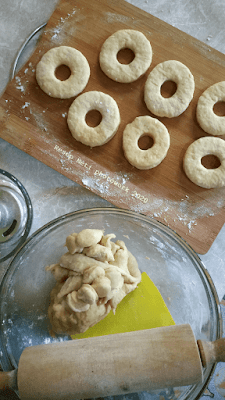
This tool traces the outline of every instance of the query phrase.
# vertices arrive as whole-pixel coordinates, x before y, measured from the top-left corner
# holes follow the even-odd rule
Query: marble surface
[[[31,233],[53,218],[78,209],[100,206],[109,206],[109,203],[82,187],[4,141],[0,138],[0,168],[12,173],[21,181],[29,193],[33,205],[34,217]],[[131,4],[135,5],[196,38],[225,54],[225,0],[218,0],[128,0]],[[1,20],[0,29],[0,94],[4,92],[5,88],[11,77],[12,67],[17,54],[24,41],[36,27],[47,21],[59,0],[0,0],[0,16]],[[221,303],[225,293],[225,224],[208,253],[200,257],[212,278]],[[7,261],[0,266],[0,279],[7,268]],[[212,396],[208,393],[210,397],[224,396],[224,392],[217,390],[216,394]],[[26,57],[30,56],[28,51]]]

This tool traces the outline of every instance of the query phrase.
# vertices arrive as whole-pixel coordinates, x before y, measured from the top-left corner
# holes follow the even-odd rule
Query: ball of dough
[[[116,236],[112,234],[104,235],[104,231],[95,229],[86,229],[78,233],[73,233],[66,238],[66,243],[69,243],[68,250],[60,259],[58,265],[56,264],[45,268],[51,271],[57,280],[57,283],[51,293],[51,299],[48,313],[53,331],[57,333],[74,334],[84,332],[90,327],[94,325],[105,317],[111,310],[115,312],[117,306],[122,299],[130,292],[136,288],[141,279],[141,274],[136,260],[127,249],[124,242],[117,240],[115,243],[110,240]],[[72,238],[73,242],[73,246],[67,238]],[[59,273],[60,270],[64,270],[65,274]]]

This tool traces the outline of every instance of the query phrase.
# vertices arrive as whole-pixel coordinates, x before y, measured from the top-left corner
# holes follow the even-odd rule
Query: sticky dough
[[[142,116],[140,117],[136,117],[134,121],[126,126],[123,135],[123,148],[125,156],[130,164],[141,170],[150,169],[155,167],[161,163],[166,156],[170,145],[170,136],[168,131],[164,124],[157,119],[149,116]],[[141,137],[148,135],[153,138],[154,143],[152,147],[146,150],[142,150],[138,145],[138,142]]]
[[[201,187],[210,189],[211,188],[217,188],[225,186],[225,142],[223,139],[212,137],[202,137],[191,144],[188,148],[185,154],[183,162],[184,170],[187,176],[192,182]],[[221,164],[218,168],[212,169],[208,169],[203,166],[201,162],[202,157],[207,155],[214,155],[219,158]]]
[[[218,102],[225,102],[225,81],[223,81],[215,84],[206,89],[203,93],[199,98],[197,105],[196,115],[198,123],[204,131],[212,135],[225,135],[225,116],[219,116],[214,113],[213,109],[214,105]]]
[[[37,65],[36,70],[36,78],[39,85],[42,90],[51,97],[65,99],[77,96],[77,95],[83,91],[87,84],[90,76],[90,68],[87,60],[82,53],[74,48],[66,46],[62,46],[53,48],[45,53]],[[56,69],[61,65],[65,65],[70,68],[71,74],[68,79],[62,81],[56,78],[55,73]]]
[[[177,117],[185,111],[193,98],[195,86],[194,77],[188,68],[182,63],[176,60],[168,60],[157,65],[150,73],[147,79],[144,90],[144,98],[147,108],[154,114],[161,117],[169,117],[167,118]],[[170,98],[166,98],[161,95],[161,86],[167,81],[174,81],[177,85],[177,90]]]
[[[68,126],[74,138],[84,144],[91,147],[100,146],[106,143],[116,134],[120,121],[120,113],[116,102],[110,95],[96,91],[89,91],[91,92],[86,92],[76,98],[71,105],[68,112],[68,118],[67,120]],[[87,124],[85,120],[87,113],[92,110],[97,110],[101,113],[102,117],[100,124],[95,127],[92,127]]]
[[[53,331],[57,333],[74,334],[84,332],[90,327],[94,325],[105,317],[111,310],[115,312],[117,306],[122,299],[129,293],[136,288],[141,279],[141,275],[135,258],[128,250],[123,241],[118,240],[114,243],[115,234],[110,234],[104,235],[104,231],[95,229],[85,229],[79,233],[73,233],[66,238],[66,244],[68,251],[60,259],[58,263],[46,267],[46,271],[51,271],[57,282],[51,293],[51,300],[48,312],[49,317]]]
[[[143,33],[135,30],[123,29],[125,30],[119,30],[106,39],[100,51],[99,60],[102,71],[110,78],[115,81],[122,83],[129,83],[136,80],[146,72],[150,65],[152,60],[152,51],[151,44]],[[118,52],[125,47],[133,51],[135,56],[131,63],[127,64],[122,64],[118,61],[117,56]]]

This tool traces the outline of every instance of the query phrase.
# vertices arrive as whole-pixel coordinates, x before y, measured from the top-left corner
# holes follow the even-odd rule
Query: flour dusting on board
[[[116,176],[109,173],[104,173],[96,169],[93,176],[86,176],[81,179],[84,186],[110,201],[116,197],[118,205],[122,207],[127,203],[129,204],[129,208],[135,212],[149,215],[165,223],[166,225],[174,227],[174,225],[183,225],[187,229],[189,233],[193,231],[197,225],[199,219],[213,217],[221,211],[221,208],[225,208],[225,199],[221,199],[221,194],[218,193],[218,199],[215,203],[215,205],[211,205],[205,200],[201,200],[197,203],[193,203],[190,199],[188,195],[181,199],[176,201],[163,197],[158,197],[149,193],[142,193],[138,187],[132,186],[132,176],[129,177],[122,174]]]
[[[120,22],[125,23],[130,23],[132,19],[131,18],[124,15],[108,12],[105,13],[107,22],[110,23]]]
[[[71,13],[68,13],[66,17],[62,18],[61,16],[60,21],[56,27],[49,31],[52,35],[51,37],[51,41],[56,42],[59,44],[61,44],[68,34],[72,35],[74,34],[76,30],[76,26],[75,24],[71,24],[71,18],[74,17],[78,10],[74,8]],[[79,20],[84,18],[83,16],[77,15],[76,16],[76,21],[80,21]]]
[[[25,87],[26,86],[22,85],[20,77],[16,76],[15,78],[16,84],[16,89],[20,90],[22,92],[20,93],[25,93]]]

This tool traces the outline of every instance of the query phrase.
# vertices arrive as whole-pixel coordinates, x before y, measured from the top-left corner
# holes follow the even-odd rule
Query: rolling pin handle
[[[214,342],[210,342],[199,340],[197,342],[199,349],[203,367],[207,367],[209,365],[219,362],[225,362],[225,338],[220,338],[222,339],[219,339]]]
[[[17,389],[17,370],[13,370],[6,372],[0,371],[0,390],[10,389],[14,390]]]

